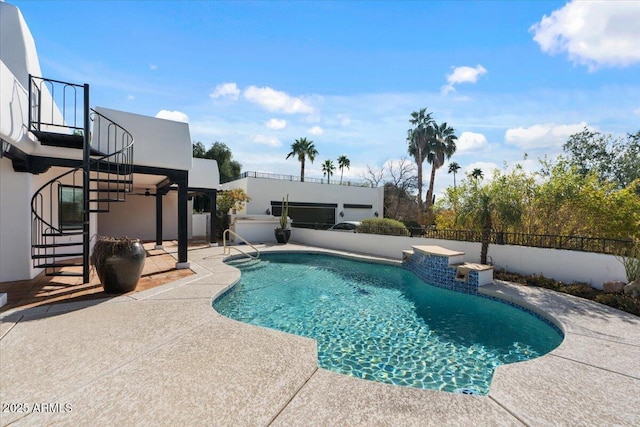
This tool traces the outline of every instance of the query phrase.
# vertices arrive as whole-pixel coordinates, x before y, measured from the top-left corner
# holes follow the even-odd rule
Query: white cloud
[[[348,115],[342,114],[338,114],[337,117],[338,120],[342,126],[349,126],[351,123],[351,117]]]
[[[130,95],[127,96],[127,99],[130,100],[134,100],[135,98],[135,96],[134,96],[130,94]]]
[[[324,132],[322,128],[318,126],[314,126],[308,130],[309,133],[313,135],[322,135],[323,133]]]
[[[189,122],[189,118],[186,114],[179,111],[162,110],[157,113],[155,117],[158,118],[188,123]]]
[[[478,150],[484,147],[488,144],[487,138],[483,134],[471,132],[463,132],[458,139],[456,143],[458,153],[463,153]]]
[[[561,8],[552,12],[550,16],[544,15],[540,22],[533,25],[529,30],[534,33],[534,39],[545,53],[552,54],[567,52],[569,59],[575,63],[588,66],[592,71],[601,66],[626,66],[640,62],[640,2],[631,0],[627,1],[571,1]]]
[[[268,87],[263,87],[249,86],[244,92],[244,97],[250,101],[258,104],[265,108],[269,111],[286,113],[290,114],[305,113],[310,114],[315,112],[314,108],[300,97],[293,97],[284,92]]]
[[[254,142],[262,145],[266,145],[270,147],[279,147],[283,144],[276,138],[271,136],[257,135],[252,138],[253,143]]]
[[[284,129],[287,125],[287,124],[286,120],[282,119],[278,119],[272,118],[267,123],[266,121],[265,126],[271,129],[275,130],[279,130]]]
[[[223,83],[216,86],[214,90],[209,96],[214,99],[222,97],[226,97],[236,101],[240,95],[240,91],[236,83]]]
[[[588,125],[584,122],[566,125],[544,124],[538,124],[527,128],[521,127],[508,129],[505,134],[505,141],[522,149],[549,148],[559,148],[566,142],[570,135],[580,132]]]
[[[454,85],[462,83],[476,83],[479,77],[487,73],[487,70],[482,65],[478,64],[475,68],[467,66],[453,67],[453,71],[447,75],[447,85],[442,87],[442,93],[446,94],[455,90]]]
[[[158,66],[154,64],[149,64],[149,69],[154,71],[158,69]]]

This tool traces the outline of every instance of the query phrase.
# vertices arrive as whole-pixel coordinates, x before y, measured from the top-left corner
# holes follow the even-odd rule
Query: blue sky
[[[615,135],[638,131],[640,127],[640,1],[574,2],[543,1],[355,2],[149,2],[62,2],[9,1],[20,8],[34,36],[44,76],[91,84],[91,104],[189,122],[192,139],[208,146],[217,140],[226,143],[246,170],[298,175],[299,162],[284,159],[296,137],[313,139],[320,155],[307,168],[307,176],[322,176],[321,162],[346,154],[351,160],[351,169],[344,176],[358,178],[368,166],[379,169],[385,162],[406,156],[406,136],[411,112],[426,107],[438,122],[446,121],[459,136],[458,151],[452,158],[467,171],[479,166],[488,176],[493,168],[521,161],[527,152],[526,169],[536,169],[538,157],[557,155],[569,135],[587,127]],[[436,179],[437,192],[454,182],[443,166]]]

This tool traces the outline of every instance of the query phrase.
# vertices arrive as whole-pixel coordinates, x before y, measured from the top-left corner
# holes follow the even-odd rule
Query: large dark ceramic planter
[[[291,234],[291,230],[289,229],[284,230],[280,228],[276,228],[274,231],[275,236],[278,243],[282,244],[286,244],[290,238]]]
[[[144,266],[146,255],[146,251],[140,242],[135,242],[124,255],[116,253],[107,256],[100,262],[95,264],[96,271],[105,292],[113,294],[119,294],[133,291],[136,287],[141,275]]]

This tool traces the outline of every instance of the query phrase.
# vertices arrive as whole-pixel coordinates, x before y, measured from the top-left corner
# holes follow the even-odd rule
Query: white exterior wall
[[[191,232],[192,237],[206,237],[207,223],[209,222],[210,214],[208,213],[194,213],[192,216],[192,234]]]
[[[275,236],[274,230],[280,227],[280,217],[276,217],[269,215],[253,215],[249,216],[237,215],[232,215],[230,219],[231,220],[230,229],[249,242],[254,244],[259,243],[277,243]],[[231,241],[237,243],[243,242],[241,239],[236,239],[231,235]],[[287,228],[291,228],[291,222],[289,219]]]
[[[98,223],[97,234],[106,236],[138,238],[145,241],[156,241],[156,219],[155,196],[128,195],[124,203],[110,203],[110,212],[98,214]],[[163,197],[163,240],[174,240],[178,238],[177,203],[177,192],[173,191]],[[192,236],[192,202],[188,202],[187,209],[188,213],[187,217],[188,237]]]
[[[192,164],[191,169],[189,172],[189,179],[188,186],[194,188],[200,188],[219,189],[220,185],[219,172],[217,161],[209,159],[192,158]]]
[[[63,168],[52,168],[45,173],[37,175],[20,172],[14,172],[11,161],[3,157],[0,161],[0,282],[30,279],[36,277],[43,269],[32,268],[31,251],[31,199],[33,195],[44,183],[67,170]],[[43,192],[43,204],[48,215],[48,205],[53,207],[52,225],[58,226],[58,209],[57,194],[53,195],[54,199],[50,201],[48,192]],[[96,214],[92,213],[90,219],[90,235],[95,234],[97,228]],[[80,236],[68,236],[63,239],[59,238],[57,242],[62,243],[82,240]],[[57,253],[74,252],[79,249],[75,248],[59,248]],[[70,178],[66,177],[60,180],[64,184],[71,184]]]
[[[31,175],[27,173],[15,173],[10,160],[3,157],[0,161],[0,282],[8,281],[21,280],[34,277],[31,273],[30,244],[30,217],[28,209],[32,192]]]
[[[281,201],[283,197],[289,196],[289,202],[322,203],[337,203],[335,222],[346,220],[360,220],[374,217],[374,213],[378,211],[380,218],[383,213],[383,187],[373,188],[351,186],[333,185],[259,178],[244,178],[221,185],[226,190],[241,188],[247,193],[251,200],[239,214],[256,215],[264,215],[267,209],[271,210],[271,201]],[[351,204],[372,205],[371,209],[345,209],[343,204]],[[345,217],[341,218],[338,213],[345,211]]]
[[[189,126],[185,123],[162,119],[100,107],[96,107],[95,110],[117,123],[131,133],[134,138],[134,164],[180,170],[190,170],[192,165],[192,150]]]
[[[625,271],[621,263],[612,255],[573,251],[491,244],[488,255],[492,258],[495,267],[520,274],[540,274],[568,284],[575,282],[590,283],[595,289],[602,289],[602,283],[611,280],[626,281]],[[292,242],[313,246],[323,247],[396,259],[401,259],[402,251],[417,245],[435,245],[465,253],[464,261],[478,263],[479,259],[481,243],[450,241],[434,239],[337,232],[293,228],[291,238]]]

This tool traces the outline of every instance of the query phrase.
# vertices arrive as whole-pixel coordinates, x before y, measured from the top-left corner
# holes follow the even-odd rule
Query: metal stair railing
[[[231,249],[234,249],[239,252],[239,253],[248,257],[251,259],[259,259],[260,255],[259,249],[237,233],[227,228],[223,233],[223,254],[227,255],[231,254]],[[227,246],[227,236],[230,234],[239,239],[252,248],[256,252],[255,256],[241,250],[236,246]]]
[[[32,231],[32,249],[31,254],[34,268],[44,268],[47,275],[63,275],[56,269],[66,266],[82,266],[82,274],[85,284],[89,279],[89,230],[90,212],[108,212],[110,203],[124,201],[126,194],[132,191],[133,183],[133,136],[124,128],[103,115],[88,107],[88,85],[84,85],[84,109],[83,130],[79,132],[79,126],[75,121],[68,126],[58,123],[54,125],[63,131],[41,132],[41,124],[32,120],[40,118],[42,90],[30,89],[30,95],[36,95],[30,101],[29,127],[38,138],[66,138],[70,136],[69,129],[73,130],[73,136],[83,138],[83,161],[75,167],[53,178],[36,190],[31,200]],[[61,224],[58,209],[61,202],[61,190],[62,186],[73,188],[72,194],[75,203],[76,191],[82,194],[82,220],[78,219],[74,221],[76,226],[69,229]],[[40,78],[30,77],[50,85],[61,84],[67,87],[78,85]],[[68,113],[64,110],[59,114],[51,114],[64,122],[64,117],[74,113]],[[82,256],[82,263],[69,261],[68,258]],[[51,111],[58,108],[52,96]],[[74,240],[73,236],[82,236],[82,241]],[[81,275],[73,272],[65,275]],[[63,109],[68,102],[65,97]],[[41,123],[52,126],[52,122]],[[91,198],[91,194],[95,194],[95,198]]]

